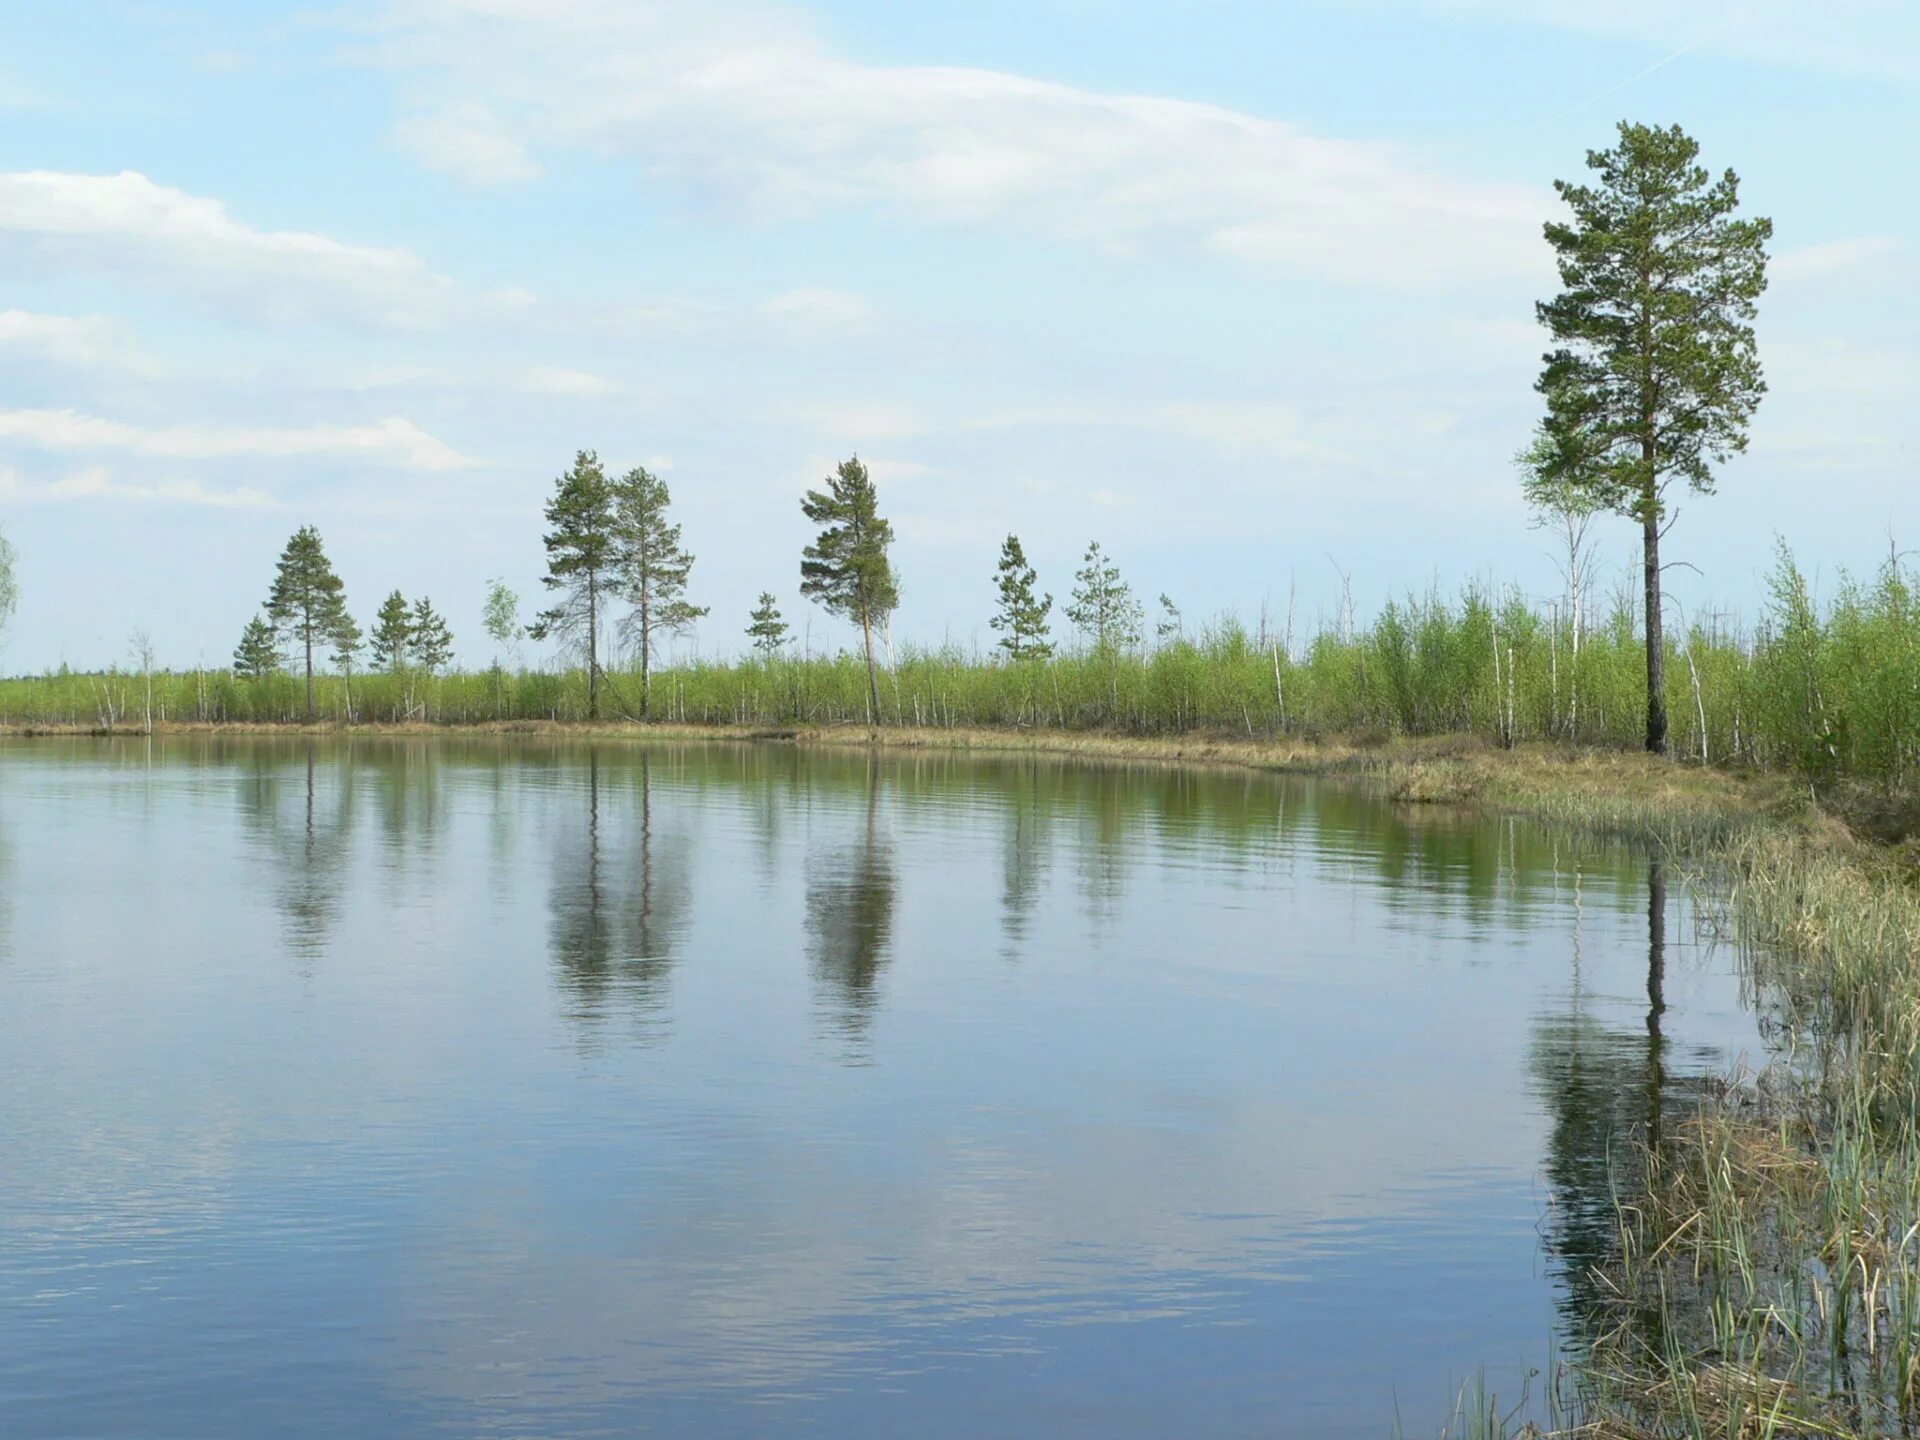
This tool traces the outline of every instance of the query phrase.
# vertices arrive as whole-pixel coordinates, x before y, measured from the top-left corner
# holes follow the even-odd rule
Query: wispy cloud
[[[1769,269],[1773,277],[1793,279],[1827,275],[1851,269],[1895,253],[1899,248],[1899,242],[1891,236],[1865,236],[1818,243],[1784,251],[1772,258]]]
[[[228,489],[210,489],[197,479],[169,479],[146,482],[129,482],[116,479],[105,467],[94,467],[50,480],[29,480],[11,468],[0,466],[0,498],[19,504],[97,501],[124,501],[231,509],[275,508],[281,503],[262,491],[244,486]]]
[[[729,0],[696,9],[661,3],[538,3],[528,0],[395,0],[366,55],[405,73],[417,102],[395,136],[425,162],[472,179],[508,180],[534,173],[541,151],[581,150],[631,159],[650,181],[775,215],[882,206],[923,220],[1013,226],[1110,249],[1185,246],[1306,273],[1399,286],[1433,287],[1489,275],[1531,274],[1541,266],[1537,229],[1551,202],[1541,190],[1453,177],[1387,144],[1312,135],[1299,126],[1215,105],[1085,89],[988,69],[870,65],[843,58],[784,14]]]
[[[511,291],[478,296],[431,270],[423,259],[407,249],[362,245],[307,231],[259,229],[235,218],[221,201],[176,189],[129,170],[109,176],[34,170],[0,174],[0,241],[14,251],[13,262],[54,270],[85,268],[117,271],[146,283],[155,277],[273,323],[343,319],[390,329],[425,329],[477,308],[503,312],[524,308],[531,298]]]
[[[325,455],[352,455],[410,469],[438,472],[464,468],[472,463],[410,422],[397,416],[371,424],[292,427],[189,424],[147,427],[64,409],[0,409],[0,439],[59,453],[115,451],[161,460],[210,459],[245,456],[280,458]]]
[[[871,318],[872,309],[865,297],[851,292],[827,288],[801,287],[768,297],[761,308],[765,314],[778,320],[803,322],[811,326],[823,325],[848,326],[863,323]]]
[[[1920,82],[1920,8],[1900,0],[1726,0],[1620,0],[1598,5],[1588,0],[1400,0],[1406,6],[1440,14],[1563,29],[1633,41],[1666,51],[1711,53],[1788,68],[1835,71],[1906,84]]]
[[[395,126],[392,139],[399,148],[430,169],[479,185],[516,183],[538,178],[544,170],[521,143],[509,136],[486,113],[455,108],[443,113],[410,116]]]
[[[134,343],[122,324],[104,315],[69,316],[10,309],[0,311],[0,351],[15,351],[65,365],[94,366],[110,364],[122,367],[132,367],[139,359]]]

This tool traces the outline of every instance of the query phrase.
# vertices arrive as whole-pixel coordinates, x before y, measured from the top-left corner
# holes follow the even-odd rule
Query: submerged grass
[[[1650,1127],[1616,1196],[1616,1243],[1593,1279],[1597,1300],[1583,1334],[1572,1339],[1571,1401],[1553,1434],[1623,1440],[1911,1435],[1920,1424],[1920,897],[1909,850],[1864,838],[1830,811],[1768,786],[1742,790],[1737,803],[1698,787],[1674,795],[1647,776],[1642,789],[1598,803],[1576,788],[1546,799],[1543,813],[1623,823],[1662,848],[1689,876],[1719,937],[1738,947],[1752,997],[1773,1033],[1774,1060],[1761,1075],[1733,1077],[1707,1092],[1684,1122]],[[1546,1433],[1484,1414],[1464,1433],[1501,1437]],[[1508,789],[1534,793],[1525,771]]]

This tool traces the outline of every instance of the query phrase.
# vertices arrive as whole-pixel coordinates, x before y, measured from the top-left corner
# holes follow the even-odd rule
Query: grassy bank
[[[1336,736],[1410,740],[1470,736],[1501,745],[1540,743],[1628,750],[1645,736],[1646,667],[1631,589],[1598,618],[1474,586],[1455,596],[1415,595],[1387,605],[1369,626],[1343,625],[1295,641],[1292,623],[1245,625],[1230,617],[1158,637],[1150,647],[1071,652],[1013,664],[974,649],[900,647],[881,674],[879,719],[895,730],[1080,732],[1156,739],[1201,733],[1285,746]],[[1920,763],[1920,617],[1909,572],[1891,561],[1869,580],[1842,580],[1823,605],[1784,553],[1771,580],[1772,601],[1751,629],[1717,616],[1670,631],[1667,677],[1674,754],[1703,765],[1792,772],[1824,786],[1852,780],[1899,793]],[[686,656],[655,668],[647,694],[632,669],[603,670],[601,719],[747,729],[873,724],[865,666],[856,655],[789,651],[720,662]],[[305,678],[284,671],[246,679],[218,667],[148,673],[117,669],[0,678],[0,727],[140,728],[152,722],[299,724],[308,717]],[[581,722],[589,719],[587,678],[581,669],[505,669],[442,673],[406,669],[316,675],[316,718],[346,724]]]

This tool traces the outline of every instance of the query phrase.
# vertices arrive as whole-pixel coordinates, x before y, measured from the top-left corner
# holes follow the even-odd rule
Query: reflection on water
[[[891,949],[895,883],[891,851],[880,826],[880,761],[869,760],[857,836],[847,843],[810,849],[807,864],[806,925],[810,963],[829,1028],[844,1040],[848,1057],[859,1058],[878,1000],[878,983]]]
[[[1697,1110],[1701,1078],[1714,1070],[1710,1053],[1692,1056],[1675,1083],[1669,1083],[1665,1038],[1668,896],[1665,860],[1655,857],[1645,863],[1645,896],[1643,1029],[1637,1034],[1595,1014],[1579,974],[1581,951],[1573,951],[1574,974],[1563,1013],[1542,1015],[1536,1025],[1530,1071],[1552,1120],[1545,1166],[1553,1202],[1548,1233],[1556,1272],[1564,1284],[1561,1307],[1563,1333],[1577,1337],[1602,1300],[1601,1267],[1613,1257],[1618,1205],[1640,1185],[1644,1149],[1659,1145],[1665,1115]]]
[[[573,1018],[588,1028],[616,1009],[631,1019],[635,1035],[644,1038],[665,1024],[675,943],[688,904],[691,848],[685,835],[658,835],[653,792],[654,757],[642,752],[631,765],[603,772],[598,753],[588,751],[584,786],[575,801],[581,813],[578,835],[569,836],[554,850],[551,887],[552,949]]]
[[[1481,1365],[1504,1394],[1587,1314],[1635,1152],[1757,1036],[1726,958],[1700,948],[1658,862],[1505,821],[1395,808],[1366,791],[1251,774],[795,748],[223,739],[0,746],[0,1410],[6,1434],[357,1435],[1384,1435],[1397,1410],[1412,1433]]]

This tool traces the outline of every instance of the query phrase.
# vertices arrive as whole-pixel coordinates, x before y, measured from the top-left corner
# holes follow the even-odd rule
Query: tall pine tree
[[[859,624],[863,637],[873,723],[884,723],[879,698],[873,639],[874,628],[884,625],[899,601],[898,583],[888,555],[893,536],[891,524],[878,514],[876,489],[865,465],[855,457],[841,463],[823,491],[809,491],[800,503],[807,520],[823,527],[816,541],[803,550],[801,592],[819,602],[829,611]]]
[[[1699,145],[1682,131],[1621,122],[1617,146],[1586,156],[1597,184],[1555,183],[1572,221],[1549,223],[1544,232],[1555,253],[1563,291],[1536,309],[1554,340],[1536,387],[1547,403],[1540,443],[1530,454],[1530,488],[1538,502],[1569,490],[1640,523],[1642,533],[1647,685],[1646,748],[1660,754],[1669,748],[1659,544],[1670,524],[1667,491],[1678,480],[1697,493],[1712,493],[1716,465],[1745,450],[1749,422],[1765,391],[1752,321],[1765,286],[1770,219],[1737,219],[1738,178],[1730,169],[1716,181],[1697,161]]]
[[[991,627],[1002,633],[997,645],[1014,661],[1045,659],[1054,652],[1047,638],[1052,603],[1051,595],[1036,596],[1037,573],[1029,563],[1017,535],[1009,534],[1003,543],[997,570],[998,611],[990,621]]]
[[[344,602],[343,586],[326,556],[318,530],[309,524],[295,533],[284,548],[266,606],[267,615],[281,633],[290,636],[303,648],[307,718],[315,719],[314,653],[352,623]]]
[[[666,520],[671,496],[665,482],[642,467],[635,467],[613,483],[617,533],[618,589],[631,608],[622,625],[623,635],[638,648],[641,671],[640,715],[644,719],[650,717],[650,682],[657,634],[683,632],[708,610],[685,601],[684,594],[694,559],[681,545],[681,527]]]
[[[613,490],[594,451],[578,451],[573,467],[555,481],[555,491],[544,510],[551,529],[544,537],[549,566],[542,583],[560,596],[557,604],[539,613],[528,632],[536,641],[551,637],[584,656],[588,675],[588,719],[598,719],[600,674],[598,643],[606,592],[615,575],[620,555],[620,537]]]

